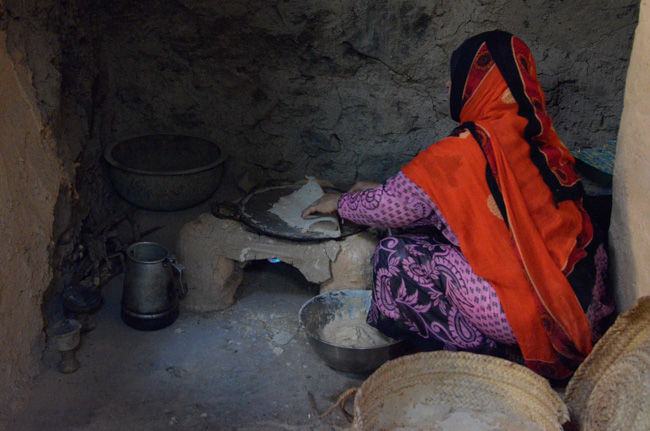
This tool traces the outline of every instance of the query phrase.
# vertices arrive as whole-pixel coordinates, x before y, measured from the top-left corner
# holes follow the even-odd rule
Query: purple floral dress
[[[476,275],[460,250],[458,240],[435,204],[423,190],[401,173],[376,188],[341,196],[338,207],[340,217],[358,224],[391,229],[388,237],[381,239],[374,257],[374,286],[368,322],[384,333],[395,338],[409,338],[420,348],[426,350],[458,350],[501,355],[503,345],[516,345],[516,338],[507,320],[496,292],[488,281]],[[605,282],[603,277],[607,264],[605,249],[601,247],[596,255],[597,277],[593,301],[586,314],[593,329],[602,316],[610,313],[604,308]]]

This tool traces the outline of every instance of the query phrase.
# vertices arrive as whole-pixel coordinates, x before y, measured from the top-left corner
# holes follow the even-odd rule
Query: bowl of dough
[[[406,340],[396,340],[388,337],[366,323],[367,314],[371,299],[371,290],[340,290],[321,294],[307,301],[301,308],[299,314],[300,322],[310,344],[317,355],[331,368],[345,372],[363,374],[372,372],[387,361],[408,353],[409,345]]]

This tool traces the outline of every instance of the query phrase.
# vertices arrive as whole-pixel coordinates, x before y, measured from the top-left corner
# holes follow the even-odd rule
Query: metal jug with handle
[[[183,277],[184,267],[177,263],[164,246],[153,242],[139,242],[130,246],[126,252],[126,264],[121,305],[121,317],[126,324],[136,329],[143,330],[157,330],[171,325],[177,318],[179,314],[179,297],[183,296],[187,290]]]

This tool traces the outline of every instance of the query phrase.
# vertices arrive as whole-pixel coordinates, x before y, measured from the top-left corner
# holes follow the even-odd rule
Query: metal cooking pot
[[[194,206],[208,199],[215,191],[220,183],[223,170],[223,163],[226,157],[220,147],[214,142],[194,137],[170,135],[151,135],[131,139],[111,144],[105,149],[104,156],[109,166],[111,180],[117,191],[124,199],[137,206],[151,210],[169,211],[178,210]]]
[[[360,374],[366,374],[375,370],[385,362],[410,352],[410,346],[406,340],[394,340],[388,344],[366,348],[358,348],[341,346],[325,341],[322,337],[322,329],[339,314],[350,315],[355,315],[360,312],[365,313],[370,304],[371,296],[371,290],[341,290],[321,294],[307,301],[301,308],[299,312],[299,320],[307,336],[309,343],[318,356],[331,368],[341,371]]]
[[[179,298],[185,294],[187,289],[183,279],[183,266],[175,262],[174,258],[162,245],[151,242],[140,242],[132,245],[126,251],[126,265],[121,306],[121,317],[126,324],[136,329],[143,330],[156,330],[171,325],[177,318],[179,314]]]

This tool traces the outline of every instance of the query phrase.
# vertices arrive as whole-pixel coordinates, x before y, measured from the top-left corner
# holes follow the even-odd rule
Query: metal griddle
[[[281,198],[298,190],[302,185],[291,184],[278,186],[266,187],[255,190],[241,200],[238,207],[238,218],[246,225],[259,233],[267,236],[296,241],[320,241],[338,239],[360,232],[363,228],[360,226],[347,221],[340,224],[342,235],[338,238],[333,238],[319,232],[308,231],[304,232],[297,228],[290,226],[276,215],[268,211]],[[326,193],[341,192],[335,189],[324,187],[323,189]]]

